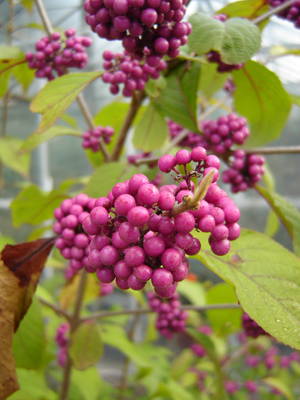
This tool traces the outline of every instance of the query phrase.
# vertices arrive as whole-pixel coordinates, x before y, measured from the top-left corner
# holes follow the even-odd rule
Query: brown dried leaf
[[[31,242],[23,243],[15,245],[7,245],[0,254],[0,400],[5,399],[18,389],[18,385],[15,368],[15,363],[12,352],[12,341],[14,333],[30,305],[39,278],[47,258],[53,246],[54,242],[53,238],[49,239],[41,239]]]

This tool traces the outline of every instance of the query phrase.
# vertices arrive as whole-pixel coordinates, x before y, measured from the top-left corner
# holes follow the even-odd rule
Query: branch
[[[290,0],[274,8],[263,14],[252,20],[253,24],[257,24],[270,17],[291,6],[295,3],[295,0]]]
[[[145,97],[145,93],[141,92],[133,96],[129,110],[123,125],[120,131],[119,137],[113,153],[112,158],[113,161],[117,161],[120,157],[125,141],[129,132],[129,130],[138,111]]]
[[[276,147],[254,148],[255,149],[245,149],[246,152],[250,154],[264,154],[268,155],[279,154],[300,154],[300,146],[278,146]]]
[[[57,314],[64,317],[66,319],[67,319],[69,323],[71,319],[71,317],[68,313],[63,310],[58,306],[47,301],[42,298],[38,297],[38,299],[42,305],[43,305],[49,308],[55,312]]]
[[[44,5],[43,0],[35,0],[36,5],[44,27],[49,37],[54,31],[54,30]],[[89,128],[92,129],[95,127],[92,116],[89,110],[86,102],[81,92],[76,99],[81,111],[84,118]],[[107,151],[102,138],[100,138],[99,143],[99,147],[102,154],[106,162],[110,159],[110,155]]]
[[[156,312],[148,308],[140,308],[140,309],[113,311],[102,312],[93,314],[88,317],[82,318],[80,322],[84,322],[94,320],[110,317],[126,315],[147,314]],[[222,304],[214,304],[202,306],[182,306],[181,308],[182,310],[204,312],[210,310],[233,309],[239,309],[241,308],[239,304],[228,304],[224,303]]]
[[[75,301],[74,311],[70,319],[70,337],[77,328],[81,322],[80,317],[81,308],[83,304],[84,294],[86,286],[87,278],[87,272],[84,270],[81,275],[81,278],[79,284]],[[67,361],[63,373],[63,380],[61,386],[59,397],[59,400],[65,400],[68,398],[68,394],[70,385],[72,369],[72,361],[69,355],[69,347],[71,341],[69,340],[67,348]]]

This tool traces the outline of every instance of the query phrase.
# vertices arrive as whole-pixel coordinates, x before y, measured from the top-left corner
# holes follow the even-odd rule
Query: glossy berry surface
[[[82,138],[83,139],[82,143],[82,147],[85,149],[90,149],[94,152],[98,152],[100,148],[100,141],[103,140],[103,142],[107,144],[110,143],[112,135],[114,134],[114,129],[108,126],[106,127],[98,126],[83,133]]]

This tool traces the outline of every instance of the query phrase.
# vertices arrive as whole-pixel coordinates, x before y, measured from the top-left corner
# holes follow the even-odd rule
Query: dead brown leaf
[[[15,363],[12,352],[12,345],[13,335],[31,303],[33,294],[47,258],[54,244],[54,238],[49,239],[41,239],[31,242],[23,243],[15,245],[7,245],[0,254],[0,400],[5,399],[19,388],[15,369]]]

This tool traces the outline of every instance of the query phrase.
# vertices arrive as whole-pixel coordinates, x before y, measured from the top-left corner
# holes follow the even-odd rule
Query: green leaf
[[[272,237],[278,232],[280,225],[279,220],[275,212],[271,210],[268,214],[266,224],[264,233],[271,237]]]
[[[27,154],[20,154],[20,148],[23,142],[22,140],[16,138],[10,137],[0,138],[0,160],[4,165],[20,174],[24,177],[28,177],[30,164],[30,156]]]
[[[150,103],[146,109],[141,120],[135,129],[133,137],[133,143],[136,148],[145,152],[150,152],[158,149],[163,145],[165,141],[168,136],[168,129],[167,124],[165,120],[153,105]]]
[[[268,376],[270,377],[263,378],[262,381],[272,388],[274,388],[280,391],[280,392],[285,398],[289,400],[293,400],[294,398],[293,394],[290,389],[285,382],[284,382],[277,377]]]
[[[213,95],[214,93],[223,88],[230,74],[224,73],[219,73],[217,70],[217,63],[208,63],[206,64],[202,64],[201,69],[200,80],[199,85],[199,89],[209,100]]]
[[[295,251],[297,255],[300,255],[300,213],[294,205],[290,203],[283,197],[273,191],[269,190],[257,185],[256,188],[258,191],[265,199],[276,214],[282,223],[285,227],[291,237],[293,241],[293,246]]]
[[[53,138],[60,136],[75,136],[79,137],[81,136],[81,132],[68,127],[55,125],[48,129],[42,133],[38,133],[36,132],[30,135],[23,143],[22,148],[21,146],[21,151],[30,151],[42,143],[48,141]]]
[[[48,387],[44,376],[42,371],[38,371],[23,369],[18,368],[17,371],[18,380],[20,385],[20,390],[15,393],[11,396],[9,396],[9,400],[57,400],[57,395]]]
[[[69,348],[69,352],[75,368],[82,370],[94,365],[98,362],[100,358],[103,353],[103,345],[98,327],[97,326],[96,322],[89,322],[89,321],[80,325],[71,336],[71,344]]]
[[[254,61],[248,61],[241,70],[233,72],[234,81],[236,88],[234,95],[234,102],[236,110],[242,115],[247,118],[251,129],[251,134],[247,142],[247,146],[259,146],[270,142],[280,136],[288,118],[291,107],[291,101],[289,96],[276,74],[271,71],[264,66]]]
[[[213,328],[214,332],[223,336],[227,335],[230,333],[235,332],[239,330],[241,326],[241,316],[242,312],[238,309],[230,310],[223,309],[225,310],[211,310],[207,311],[207,316],[210,323]],[[220,283],[215,285],[207,291],[207,304],[232,303],[238,303],[234,288],[234,287],[226,283]]]
[[[127,337],[126,332],[123,328],[116,325],[110,325],[106,324],[101,326],[102,332],[102,338],[104,343],[118,349],[130,359],[139,366],[143,367],[154,368],[156,364],[159,365],[164,362],[168,364],[166,357],[169,353],[169,350],[165,348],[153,345],[149,343],[135,343],[130,341]]]
[[[226,281],[234,285],[236,290],[237,296],[242,307],[258,324],[276,339],[292,347],[300,349],[300,271],[300,260],[292,253],[265,235],[254,231],[244,230],[240,238],[232,243],[232,249],[227,255],[220,257],[215,255],[210,251],[205,235],[197,234],[202,243],[202,249],[196,257],[206,266]]]
[[[14,244],[14,240],[11,237],[4,235],[3,236],[0,232],[0,252],[3,249],[6,244]]]
[[[69,114],[65,113],[67,114],[64,114],[59,118],[71,127],[75,129],[76,128],[78,128],[78,124],[76,118],[75,118]]]
[[[250,59],[260,48],[261,41],[261,37],[260,32],[257,26],[250,21],[246,19],[238,18],[228,19],[224,24],[225,26],[225,34],[223,38],[222,44],[221,55],[222,61],[228,64],[235,64],[242,63]]]
[[[43,364],[44,360],[46,345],[45,328],[40,305],[37,300],[34,299],[29,309],[21,323],[13,339],[13,352],[17,368],[34,369],[38,369]]]
[[[166,383],[162,383],[161,386],[162,393],[164,396],[167,395],[171,396],[171,399],[176,400],[194,400],[194,396],[178,382],[170,379]]]
[[[23,7],[30,11],[33,9],[34,1],[35,0],[21,0],[21,3]]]
[[[180,282],[177,288],[178,292],[189,300],[193,305],[202,306],[207,303],[206,302],[206,297],[205,292],[201,283],[199,282],[198,282],[186,280]]]
[[[161,94],[161,90],[165,88],[166,86],[166,81],[164,77],[162,76],[161,76],[157,79],[150,79],[147,83],[145,87],[145,90],[148,96],[153,98],[157,97]]]
[[[35,74],[33,69],[29,68],[27,63],[23,63],[14,67],[12,70],[12,74],[18,83],[20,83],[24,92],[26,92],[29,87],[33,81],[35,77]]]
[[[37,130],[40,133],[52,126],[55,122],[74,101],[83,89],[96,79],[102,75],[98,71],[94,72],[84,72],[67,74],[47,83],[43,89],[38,93],[31,103],[30,108],[31,112],[36,112],[42,114],[42,118],[39,126]]]
[[[98,400],[104,398],[104,394],[109,386],[109,384],[102,380],[101,375],[100,377],[99,372],[96,367],[92,367],[82,371],[74,370],[72,373],[72,379],[76,384],[76,385],[86,400]]]
[[[106,196],[110,191],[115,183],[129,179],[137,170],[136,168],[127,164],[120,162],[112,162],[110,163],[101,165],[101,166],[95,169],[85,189],[85,193],[93,197]]]
[[[96,125],[106,126],[110,126],[115,129],[116,133],[120,130],[126,115],[129,109],[129,103],[117,102],[113,102],[108,104],[101,108],[98,113],[94,116],[93,120]]]
[[[248,18],[252,19],[259,15],[268,10],[268,6],[266,5],[264,0],[243,0],[239,1],[235,1],[226,5],[226,6],[217,11],[216,14],[225,14],[231,17],[241,17]]]
[[[60,203],[68,196],[61,190],[57,189],[47,193],[42,192],[36,185],[30,185],[21,191],[12,202],[11,205],[13,224],[17,227],[25,223],[35,225],[53,217],[54,209],[60,205]]]
[[[205,14],[201,13],[197,13],[192,15],[189,21],[192,25],[192,32],[189,36],[188,44],[191,50],[199,55],[205,54],[211,50],[221,50],[223,38],[225,33],[225,25],[224,23]]]
[[[2,63],[4,59],[5,60],[9,60],[21,58],[24,54],[18,47],[14,46],[0,45],[0,59]]]
[[[153,103],[163,114],[184,127],[192,131],[196,132],[198,131],[197,118],[197,94],[200,71],[200,65],[197,63],[193,63],[189,68],[185,65],[177,67],[166,79],[167,84],[165,89],[163,89],[160,96],[154,99]]]

